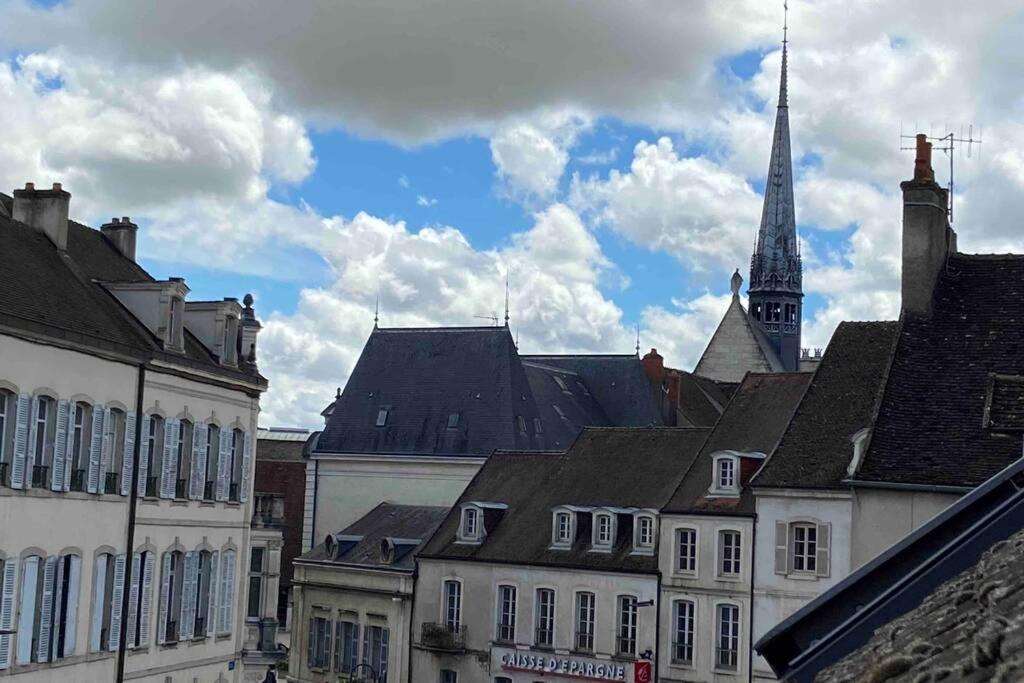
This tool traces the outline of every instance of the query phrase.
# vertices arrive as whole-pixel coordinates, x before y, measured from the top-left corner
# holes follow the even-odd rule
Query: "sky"
[[[511,327],[523,353],[633,352],[638,328],[643,352],[655,346],[671,366],[692,369],[728,305],[730,273],[746,274],[759,220],[778,90],[783,4],[755,0],[550,0],[538,4],[515,0],[330,0],[288,3],[80,0],[46,3],[0,0],[0,190],[59,181],[72,193],[72,216],[95,226],[125,214],[139,224],[139,260],[155,277],[184,276],[195,300],[253,294],[261,322],[257,363],[271,384],[262,401],[261,425],[318,427],[320,412],[346,380],[379,312],[381,326],[486,325],[503,316],[506,273],[509,279]],[[804,260],[804,345],[823,348],[841,320],[895,319],[899,312],[901,181],[911,176],[913,159],[900,135],[974,132],[983,144],[955,151],[955,226],[962,252],[1024,252],[1024,72],[1019,67],[1024,18],[1019,1],[990,0],[967,11],[953,0],[866,1],[790,0],[789,96],[797,218]],[[936,152],[937,180],[948,182],[948,160]]]

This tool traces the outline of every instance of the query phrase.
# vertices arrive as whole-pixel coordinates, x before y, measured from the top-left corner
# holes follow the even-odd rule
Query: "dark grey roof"
[[[857,480],[933,485],[975,486],[1021,456],[1020,441],[986,428],[985,411],[990,374],[1024,375],[1024,255],[977,255],[953,254],[940,274],[934,291],[931,316],[905,315],[868,452],[856,476]]]
[[[563,356],[557,357],[519,356],[507,327],[374,329],[341,395],[334,403],[315,449],[327,453],[390,453],[468,456],[487,456],[496,449],[538,450],[567,448],[583,426],[660,424],[648,381],[636,356]],[[389,409],[385,426],[375,426],[380,409]],[[449,428],[449,417],[457,413],[457,425]]]
[[[993,374],[990,378],[987,401],[985,423],[988,428],[997,432],[1017,432],[1024,431],[1024,376],[1016,375],[1003,375]]]
[[[652,572],[657,570],[657,557],[632,554],[631,531],[620,524],[619,540],[611,553],[591,553],[586,524],[577,525],[582,537],[568,550],[550,550],[553,508],[560,506],[639,508],[660,509],[669,499],[708,434],[708,429],[654,427],[650,428],[586,428],[566,453],[526,453],[498,452],[491,456],[462,494],[454,507],[421,554],[421,558],[442,558],[466,561],[526,564],[612,570]],[[456,532],[460,521],[461,504],[470,501],[508,505],[497,523],[487,527],[486,539],[478,545],[456,543]]]
[[[753,486],[797,488],[844,488],[843,481],[853,453],[852,437],[859,431],[870,426],[883,384],[897,329],[896,322],[844,322],[838,326],[803,398],[775,451],[752,481]]]
[[[35,335],[41,335],[74,345],[143,359],[156,358],[225,376],[260,382],[265,381],[258,374],[224,367],[192,334],[185,330],[185,354],[177,354],[164,351],[154,336],[99,283],[106,282],[142,282],[154,280],[141,266],[126,258],[99,231],[69,220],[67,250],[61,253],[41,231],[0,214],[0,325]],[[11,198],[0,195],[7,204]]]
[[[308,551],[295,561],[329,562],[341,565],[355,565],[412,571],[418,551],[434,532],[450,510],[446,507],[401,505],[384,502],[344,529],[332,535],[330,542],[333,553],[329,551],[327,539]],[[392,562],[382,556],[382,542],[388,539],[397,540]],[[344,543],[343,537],[351,538],[354,542]]]
[[[1020,616],[1024,601],[1024,492],[1024,461],[1015,462],[769,631],[754,646],[781,679],[798,683],[845,681],[1020,681],[1024,670],[1024,622]]]
[[[678,426],[712,427],[717,422],[738,384],[721,382],[689,372],[676,370],[680,377],[679,418],[683,423]]]
[[[699,455],[665,508],[665,512],[713,512],[727,514],[751,514],[754,510],[754,501],[749,487],[744,486],[739,498],[706,497],[712,482],[714,453],[727,450],[768,455],[776,446],[814,375],[807,373],[750,373],[740,385],[703,446]],[[751,458],[745,467],[759,467],[762,463]],[[741,466],[741,481],[744,473]]]

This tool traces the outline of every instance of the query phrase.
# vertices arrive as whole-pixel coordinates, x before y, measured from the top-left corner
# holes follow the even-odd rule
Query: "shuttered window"
[[[213,586],[214,577],[211,572],[211,553],[207,551],[200,551],[197,556],[197,585],[195,597],[195,620],[193,626],[192,639],[201,638],[206,635],[209,615],[210,594]]]
[[[161,586],[158,631],[158,643],[172,643],[179,641],[179,631],[182,589],[184,578],[184,555],[181,551],[164,552],[161,580]]]
[[[234,429],[232,432],[232,437],[230,449],[230,486],[228,496],[229,501],[240,501],[240,490],[242,479],[242,457],[244,434],[241,429]]]
[[[89,458],[89,450],[92,416],[92,406],[83,402],[75,403],[73,429],[71,439],[71,451],[72,467],[69,488],[74,491],[85,491],[86,477]]]
[[[157,415],[149,415],[148,420],[148,429],[144,437],[146,442],[145,451],[147,456],[146,461],[146,476],[143,484],[145,497],[156,497],[158,493],[158,484],[160,480],[161,470],[160,466],[162,458],[164,434],[164,419]]]
[[[13,637],[10,633],[14,628],[15,624],[16,604],[15,599],[17,571],[17,560],[0,560],[0,633],[0,670],[9,668],[12,660],[12,654]]]
[[[38,396],[33,403],[33,416],[30,428],[30,446],[29,457],[31,464],[31,486],[35,488],[49,487],[53,452],[56,420],[55,411],[55,400],[46,396]]]
[[[188,495],[192,461],[193,425],[189,420],[182,419],[177,424],[177,438],[175,446],[175,470],[177,474],[174,491],[174,499],[185,499]]]
[[[389,629],[383,626],[373,625],[367,625],[364,630],[363,662],[368,664],[377,674],[376,683],[387,683],[389,640]]]
[[[76,632],[81,559],[77,554],[45,557],[30,556],[22,562],[21,598],[17,631],[17,663],[48,662],[73,655],[76,649]],[[3,612],[4,607],[0,604],[0,621],[8,621]],[[13,603],[13,596],[3,596]]]
[[[328,669],[330,658],[331,623],[326,617],[313,617],[310,621],[309,646],[309,669]]]
[[[202,500],[211,501],[215,499],[218,467],[218,461],[220,437],[220,430],[218,426],[210,424],[207,429],[206,458],[206,468]]]
[[[233,612],[235,588],[235,574],[236,550],[226,550],[223,554],[223,558],[218,596],[219,601],[217,617],[218,621],[217,628],[218,634],[227,634],[232,631],[233,621]]]
[[[334,668],[336,672],[346,674],[354,672],[358,664],[359,632],[360,628],[358,623],[347,621],[338,621],[335,625],[335,639]]]
[[[114,494],[120,492],[120,480],[124,464],[125,422],[125,413],[118,409],[110,409],[110,420],[105,420],[104,431],[104,442],[110,444],[107,448],[109,461],[105,463],[103,468],[105,472],[103,493]]]
[[[9,391],[0,388],[0,485],[9,485],[10,468],[13,452],[13,432],[15,399],[13,394]]]

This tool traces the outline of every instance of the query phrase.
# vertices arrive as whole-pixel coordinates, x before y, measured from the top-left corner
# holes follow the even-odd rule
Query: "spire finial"
[[[505,297],[504,320],[505,327],[507,328],[509,325],[510,316],[509,311],[509,271],[506,267],[505,290]]]
[[[635,327],[636,331],[636,339],[635,350],[638,358],[640,354],[640,326],[638,322]]]
[[[379,300],[380,298],[378,293],[375,301],[374,324],[374,329],[378,329],[379,317]]]
[[[734,297],[738,297],[740,290],[742,286],[743,280],[738,268],[731,277],[730,284],[731,292]]]
[[[778,107],[788,107],[787,77],[788,45],[788,0],[784,0],[784,20],[782,45],[783,47],[779,98]]]

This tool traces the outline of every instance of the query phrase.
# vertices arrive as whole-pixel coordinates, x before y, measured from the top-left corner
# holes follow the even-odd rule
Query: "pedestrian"
[[[263,679],[262,683],[277,683],[277,677],[273,665],[268,665],[267,672],[264,679]]]

